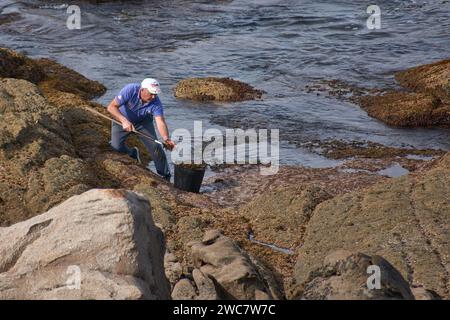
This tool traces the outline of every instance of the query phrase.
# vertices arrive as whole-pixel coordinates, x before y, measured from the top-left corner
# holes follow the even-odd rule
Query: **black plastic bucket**
[[[198,193],[205,173],[206,167],[197,167],[191,168],[185,165],[175,165],[174,172],[174,186],[178,189],[190,192]]]

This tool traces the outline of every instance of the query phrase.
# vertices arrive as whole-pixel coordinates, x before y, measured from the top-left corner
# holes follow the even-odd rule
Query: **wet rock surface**
[[[450,109],[449,105],[443,104],[441,100],[430,95],[421,93],[389,92],[379,96],[364,97],[360,99],[361,106],[366,110],[369,115],[382,121],[392,126],[415,127],[446,126],[450,126],[450,119],[449,115]]]
[[[12,78],[23,79],[31,82],[36,84],[37,83],[45,78],[45,74],[43,70],[36,64],[34,60],[29,58],[24,55],[12,50],[5,48],[0,48],[0,77],[5,78]]]
[[[250,220],[251,230],[255,237],[260,241],[273,244],[279,247],[288,248],[297,248],[300,244],[302,240],[302,231],[304,231],[309,220],[316,205],[331,197],[327,192],[313,185],[304,185],[285,188],[275,189],[256,198],[247,205],[243,206],[240,212],[241,215],[246,217]]]
[[[15,222],[28,216],[33,213],[39,213],[46,210],[49,206],[57,203],[51,199],[58,198],[64,200],[75,194],[70,188],[86,183],[90,186],[91,170],[81,161],[70,162],[77,157],[75,149],[71,141],[71,136],[65,122],[63,114],[54,106],[49,104],[39,92],[38,88],[33,84],[24,80],[10,79],[1,79],[0,84],[0,110],[4,124],[0,130],[0,159],[2,167],[0,174],[2,201],[0,205],[2,212],[0,219],[1,224]],[[57,182],[53,178],[59,166],[62,170],[59,179],[68,174],[67,178],[72,181],[65,184],[61,181]],[[65,165],[70,166],[77,173],[73,176],[63,169]],[[42,203],[33,205],[34,200]],[[52,180],[57,184],[52,187]],[[80,191],[87,191],[80,186]],[[36,197],[42,197],[40,202]],[[77,181],[77,177],[82,179]],[[69,188],[59,188],[64,186]],[[18,202],[18,198],[23,200]]]
[[[368,141],[353,141],[349,142],[340,140],[327,139],[329,140],[312,140],[306,143],[301,144],[301,146],[331,159],[335,159],[339,160],[352,158],[353,159],[363,159],[369,163],[372,159],[403,158],[406,156],[412,155],[428,157],[441,156],[446,152],[441,150],[427,149],[399,148],[385,146],[379,143]]]
[[[0,15],[0,25],[6,24],[20,20],[21,18],[20,14],[16,12],[12,12],[10,13],[4,13]]]
[[[316,155],[324,156],[326,159],[339,160],[346,160],[347,166],[351,166],[356,161],[360,162],[355,169],[364,169],[370,171],[376,171],[381,170],[394,164],[399,163],[408,167],[408,170],[413,171],[423,162],[419,157],[437,157],[446,154],[444,150],[435,149],[417,148],[407,144],[403,144],[400,146],[388,146],[377,142],[366,140],[346,140],[335,138],[324,138],[320,139],[298,132],[297,123],[289,118],[283,119],[285,126],[280,132],[280,139],[286,141],[295,146]],[[212,122],[227,127],[232,127],[241,128],[245,130],[252,128],[270,128],[272,124],[266,119],[259,119],[253,114],[230,114],[225,116],[219,115],[212,118]],[[417,159],[411,159],[411,155],[416,156]],[[377,167],[376,170],[371,169]]]

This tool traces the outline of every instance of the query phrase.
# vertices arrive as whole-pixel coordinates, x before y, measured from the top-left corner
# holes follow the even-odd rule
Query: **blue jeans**
[[[149,152],[152,159],[154,161],[157,173],[167,180],[170,180],[171,176],[167,160],[166,155],[161,145],[145,137],[139,135],[139,138],[146,147]],[[112,148],[121,153],[125,153],[134,158],[137,159],[135,151],[127,147],[125,143],[126,139],[131,132],[123,130],[122,126],[112,121],[111,136],[110,144]],[[134,125],[136,131],[141,132],[151,137],[156,140],[157,138],[153,123],[153,117],[149,116],[140,123]]]

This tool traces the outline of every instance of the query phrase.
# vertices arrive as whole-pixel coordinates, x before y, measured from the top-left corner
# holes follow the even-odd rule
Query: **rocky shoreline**
[[[391,126],[402,127],[450,127],[450,59],[412,68],[395,73],[395,78],[402,89],[383,89],[358,87],[338,80],[328,80],[308,85],[305,89],[309,92],[315,92],[319,94],[325,92],[335,97],[348,100],[359,105],[371,116]]]
[[[450,153],[436,150],[405,150],[373,144],[362,145],[331,141],[312,144],[311,148],[321,148],[323,155],[344,161],[337,168],[317,169],[292,166],[281,166],[279,173],[262,181],[257,167],[226,167],[204,183],[211,191],[198,195],[178,190],[129,158],[111,151],[108,144],[109,128],[108,122],[85,111],[85,105],[104,113],[104,107],[89,100],[105,92],[102,85],[48,59],[32,59],[8,49],[0,49],[0,115],[5,125],[0,130],[0,299],[15,299],[215,299],[447,299],[450,295],[450,235],[448,229],[450,222]],[[439,99],[439,108],[448,118],[448,76],[446,84],[442,79],[449,71],[449,63],[443,62],[400,73],[399,82],[429,99]],[[365,286],[367,266],[377,264],[382,270],[381,290],[368,290]],[[66,268],[77,265],[83,275],[79,291],[66,288]],[[410,174],[397,178],[388,178],[378,172],[395,162],[409,170]],[[408,115],[408,125],[446,125],[447,118],[441,116],[422,122]],[[253,242],[248,237],[250,233],[259,241],[290,249],[295,253],[290,255]],[[373,108],[380,109],[382,96],[375,96]]]

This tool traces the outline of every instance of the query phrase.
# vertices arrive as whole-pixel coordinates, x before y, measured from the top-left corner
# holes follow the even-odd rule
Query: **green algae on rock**
[[[396,80],[404,87],[417,92],[431,94],[447,104],[450,104],[450,59],[447,59],[430,64],[423,65],[411,68],[404,71],[398,72],[395,75]]]
[[[215,101],[234,102],[248,100],[260,99],[264,91],[256,89],[249,85],[239,81],[229,78],[206,77],[208,78],[191,78],[179,81],[175,89],[175,97],[199,101]]]
[[[450,105],[442,103],[440,99],[428,94],[420,93],[398,92],[393,91],[382,95],[376,96],[368,96],[360,98],[360,104],[369,115],[382,121],[391,126],[408,127],[450,126]]]
[[[361,97],[359,101],[362,107],[367,111],[369,115],[382,121],[392,126],[409,127],[426,127],[435,126],[450,127],[450,59],[449,59],[430,64],[419,66],[396,73],[395,77],[402,86],[415,92],[393,91],[386,92],[386,94]]]
[[[315,92],[318,96],[322,91],[338,99],[346,100],[359,105],[372,117],[394,127],[450,127],[450,58],[433,63],[419,66],[395,73],[395,78],[404,90],[388,89],[366,88],[362,86],[347,83],[336,79],[319,81],[305,86],[307,92]]]
[[[75,94],[85,99],[91,99],[105,93],[106,89],[103,85],[96,81],[90,80],[79,73],[60,64],[55,61],[46,58],[34,59],[28,57],[18,52],[5,48],[0,48],[0,78],[13,78],[26,80],[38,85],[43,92],[56,91],[71,93]]]

